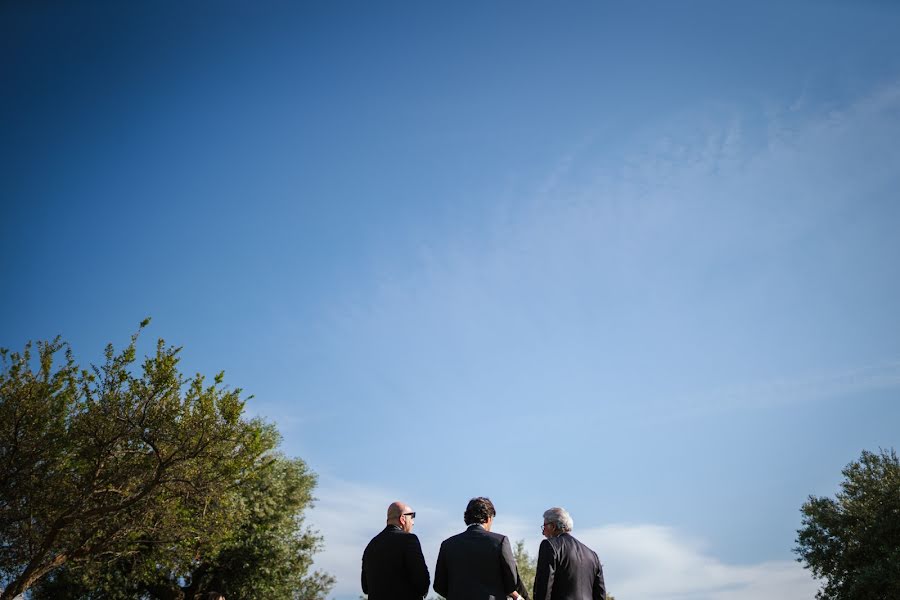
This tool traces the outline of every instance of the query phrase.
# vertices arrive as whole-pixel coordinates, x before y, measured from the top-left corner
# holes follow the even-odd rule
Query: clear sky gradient
[[[863,450],[900,446],[900,5],[893,1],[702,2],[125,2],[52,3],[15,0],[0,4],[0,346],[20,349],[27,340],[64,336],[83,362],[98,361],[107,341],[122,347],[144,316],[153,316],[141,346],[148,353],[158,336],[182,347],[186,372],[226,373],[226,382],[253,395],[247,410],[278,423],[286,453],[304,458],[320,476],[319,501],[308,519],[326,538],[317,564],[338,576],[335,599],[357,598],[359,561],[365,542],[381,528],[388,502],[403,499],[419,512],[416,528],[432,571],[440,539],[462,529],[462,510],[471,496],[488,495],[499,508],[495,528],[537,552],[542,510],[561,504],[575,517],[575,534],[595,548],[605,565],[609,589],[621,600],[811,599],[816,586],[791,555],[806,495],[835,493],[842,468]]]

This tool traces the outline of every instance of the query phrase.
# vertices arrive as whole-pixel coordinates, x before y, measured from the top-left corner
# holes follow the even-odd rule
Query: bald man
[[[369,600],[421,600],[427,594],[430,582],[430,577],[417,536],[411,532],[414,525],[415,513],[409,506],[397,500],[388,507],[386,528],[370,541],[363,553],[361,579],[362,591],[368,595]]]

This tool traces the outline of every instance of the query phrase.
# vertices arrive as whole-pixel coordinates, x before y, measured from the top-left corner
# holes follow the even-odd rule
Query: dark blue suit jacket
[[[449,538],[442,543],[436,565],[434,585],[434,590],[448,600],[505,600],[506,596],[516,589],[518,574],[508,538],[500,534],[486,531],[481,525],[470,525],[466,531]]]

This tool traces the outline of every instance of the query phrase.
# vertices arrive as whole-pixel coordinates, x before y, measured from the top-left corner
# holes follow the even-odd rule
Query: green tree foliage
[[[796,552],[815,576],[823,581],[823,586],[816,596],[821,599],[840,600],[884,600],[900,598],[900,463],[894,449],[877,453],[863,451],[859,460],[851,463],[843,470],[844,480],[835,498],[811,496],[802,506],[803,526],[798,532]]]
[[[312,556],[320,547],[321,539],[303,527],[302,512],[314,500],[311,495],[316,479],[301,460],[278,459],[269,463],[250,484],[239,491],[247,515],[210,561],[199,564],[190,575],[194,583],[206,582],[201,591],[208,589],[223,592],[227,598],[293,598],[297,600],[313,600],[325,597],[335,580],[319,572],[307,577],[312,561]]]
[[[146,544],[140,552],[112,564],[105,564],[100,572],[83,569],[62,569],[35,586],[34,600],[82,600],[90,598],[128,598],[147,597],[165,599],[191,598],[217,591],[229,599],[252,598],[292,598],[298,600],[318,600],[324,598],[333,585],[335,579],[322,573],[308,574],[314,552],[320,547],[321,539],[303,527],[302,513],[311,503],[315,477],[301,460],[276,457],[260,467],[255,476],[229,492],[238,495],[234,503],[241,507],[243,516],[218,543],[199,548],[196,559],[186,565],[185,570],[173,570],[160,563],[156,544]]]
[[[39,583],[34,596],[85,598],[181,598],[216,585],[232,590],[235,598],[269,596],[268,592],[257,594],[264,578],[276,597],[319,598],[332,583],[326,575],[305,576],[319,539],[303,528],[299,516],[310,501],[315,479],[302,462],[278,458],[273,453],[279,441],[273,426],[244,417],[240,391],[223,388],[221,373],[208,385],[201,375],[185,379],[177,369],[179,349],[159,341],[154,355],[135,367],[137,334],[120,354],[108,345],[104,364],[89,371],[78,368],[68,345],[57,340],[38,343],[36,358],[29,343],[22,354],[3,351],[0,375],[0,577],[6,584],[0,599],[12,598]],[[60,366],[54,364],[62,351],[66,358]]]
[[[516,561],[519,576],[523,583],[525,588],[530,596],[534,588],[534,583],[537,561],[536,557],[531,557],[525,548],[525,544],[524,540],[518,540],[515,545],[514,552],[514,557]]]

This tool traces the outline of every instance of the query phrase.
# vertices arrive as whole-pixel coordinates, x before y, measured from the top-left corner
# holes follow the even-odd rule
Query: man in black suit
[[[414,524],[415,514],[408,505],[398,501],[393,503],[388,507],[386,528],[369,542],[363,554],[362,562],[361,583],[363,592],[368,595],[369,600],[421,600],[428,592],[430,577],[417,536],[411,533]]]
[[[544,512],[542,531],[546,538],[540,544],[535,576],[533,600],[606,600],[606,592],[601,563],[596,553],[571,535],[573,522],[567,511],[561,508],[552,508]]]
[[[480,497],[470,500],[464,514],[464,521],[468,527],[466,531],[446,539],[441,546],[437,561],[433,590],[448,600],[503,600],[508,596],[520,598],[516,588],[519,581],[518,573],[508,537],[490,531],[496,512],[489,498]]]

